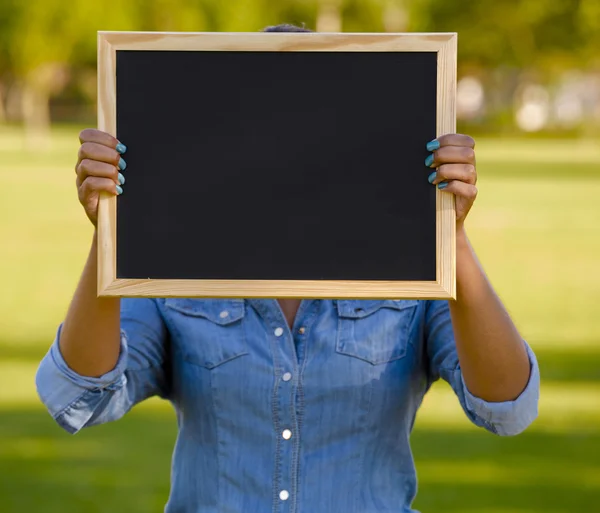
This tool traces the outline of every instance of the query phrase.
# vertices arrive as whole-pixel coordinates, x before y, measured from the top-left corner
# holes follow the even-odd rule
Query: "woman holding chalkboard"
[[[451,385],[470,421],[497,435],[516,435],[536,418],[539,393],[539,372],[535,357],[519,334],[484,273],[466,236],[464,222],[477,194],[474,141],[466,135],[449,134],[424,144],[430,152],[423,170],[423,179],[456,197],[456,253],[457,301],[225,300],[96,298],[97,235],[65,320],[35,377],[40,397],[58,423],[69,432],[118,419],[140,401],[157,395],[174,403],[180,430],[173,459],[171,492],[166,513],[253,512],[346,513],[409,512],[416,493],[416,478],[409,438],[417,410],[430,385],[441,377]],[[79,199],[95,227],[99,193],[123,194],[126,146],[108,134],[93,129],[83,130],[76,169]],[[292,26],[277,26],[267,31],[306,31]]]

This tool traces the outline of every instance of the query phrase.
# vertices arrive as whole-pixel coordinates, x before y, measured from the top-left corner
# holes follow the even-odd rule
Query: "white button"
[[[279,327],[274,330],[274,332],[275,336],[280,337],[283,333],[284,332],[283,328]]]
[[[282,436],[285,440],[289,440],[292,436],[292,434],[291,430],[287,429],[286,429],[282,432]]]
[[[291,380],[292,376],[291,373],[287,372],[285,373],[284,373],[282,377],[283,381],[287,381]]]
[[[223,319],[228,317],[229,316],[229,312],[227,311],[222,311],[221,313],[220,311],[219,317]]]
[[[304,334],[305,332],[305,327],[300,327],[298,330],[299,334]]]
[[[286,490],[281,490],[279,496],[282,501],[284,501],[288,500],[289,496],[289,492]]]

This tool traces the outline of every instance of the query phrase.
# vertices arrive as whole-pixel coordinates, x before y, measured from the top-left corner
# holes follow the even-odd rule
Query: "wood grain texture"
[[[457,35],[452,33],[366,34],[336,33],[170,33],[146,32],[98,32],[98,128],[116,136],[116,50],[234,51],[379,52],[438,52],[437,101],[437,136],[456,131],[456,79]],[[160,280],[116,279],[116,227],[117,203],[116,197],[104,193],[100,198],[98,224],[98,295],[104,297],[240,297],[387,298],[396,299],[407,298],[456,299],[455,225],[456,220],[454,195],[436,190],[436,249],[437,253],[436,282],[333,281],[195,280]]]
[[[411,298],[450,299],[448,293],[436,282],[407,281],[403,282],[377,281],[324,281],[270,280],[162,280],[118,279],[102,291],[102,296],[124,297],[128,296],[143,297],[197,297],[282,298],[387,298],[392,299]]]
[[[208,33],[131,32],[99,32],[104,39],[117,50],[168,50],[191,51],[274,51],[282,52],[307,51],[374,51],[403,51],[407,52],[438,51],[455,35],[442,33],[418,33],[404,34],[382,33]]]
[[[437,281],[451,299],[456,299],[456,221],[455,198],[453,194],[436,189],[436,207],[437,211],[436,228],[437,263]],[[456,77],[457,55],[457,36],[455,34],[445,42],[438,52],[437,101],[437,136],[456,132]]]
[[[98,272],[97,291],[99,295],[116,280],[116,215],[117,204],[115,196],[103,192],[100,196],[98,208]],[[98,129],[116,137],[116,53],[114,49],[103,35],[99,32],[98,37]]]

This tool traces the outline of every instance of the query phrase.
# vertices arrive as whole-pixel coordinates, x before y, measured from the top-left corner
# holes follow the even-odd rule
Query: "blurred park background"
[[[490,277],[540,361],[543,384],[539,418],[525,434],[512,438],[497,438],[469,425],[447,385],[434,385],[418,418],[412,439],[421,486],[415,506],[425,513],[547,513],[600,512],[600,243],[600,1],[594,0],[164,0],[126,1],[0,0],[0,281],[3,292],[0,296],[0,513],[161,512],[168,494],[170,458],[176,432],[175,418],[168,404],[153,400],[139,406],[120,422],[87,430],[74,437],[60,431],[37,400],[33,374],[63,317],[86,256],[93,232],[77,201],[73,172],[80,128],[95,125],[96,30],[253,31],[282,22],[302,23],[322,31],[370,32],[391,31],[455,31],[459,33],[458,128],[477,137],[480,198],[467,224],[471,239]]]

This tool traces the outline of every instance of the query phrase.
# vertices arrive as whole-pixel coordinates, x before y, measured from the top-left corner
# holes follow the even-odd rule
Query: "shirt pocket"
[[[245,307],[243,300],[223,300],[170,298],[165,300],[166,311],[171,325],[175,344],[185,361],[208,369],[212,369],[248,353],[247,348],[244,325]]]
[[[338,353],[361,359],[374,365],[386,363],[405,358],[409,341],[410,328],[417,310],[418,300],[380,300],[376,301],[360,300],[338,300],[337,305],[339,319],[336,349]]]

